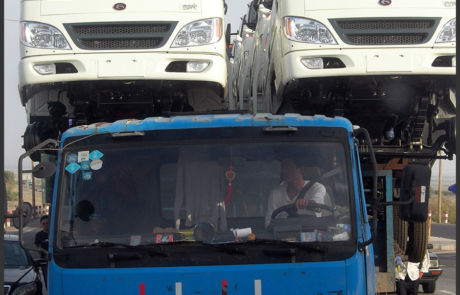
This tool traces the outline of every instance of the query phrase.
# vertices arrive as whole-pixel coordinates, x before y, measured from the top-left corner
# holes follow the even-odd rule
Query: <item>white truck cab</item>
[[[273,20],[271,26],[257,26],[255,36],[267,36],[263,43],[269,45],[266,50],[268,60],[255,58],[252,69],[268,67],[265,76],[257,79],[256,87],[259,107],[258,112],[284,113],[291,112],[345,116],[353,122],[368,129],[376,144],[420,151],[427,147],[433,147],[433,151],[441,147],[446,137],[451,141],[449,154],[454,150],[455,119],[456,27],[455,0],[383,0],[369,1],[273,0],[270,16]],[[445,135],[439,142],[436,133]]]
[[[21,59],[19,65],[19,88],[22,105],[26,106],[29,123],[40,122],[69,122],[69,125],[84,124],[102,120],[109,121],[126,117],[144,117],[156,114],[189,111],[199,112],[222,110],[225,106],[227,80],[226,47],[224,35],[224,0],[172,0],[166,1],[126,0],[122,2],[102,0],[22,0],[21,5]]]

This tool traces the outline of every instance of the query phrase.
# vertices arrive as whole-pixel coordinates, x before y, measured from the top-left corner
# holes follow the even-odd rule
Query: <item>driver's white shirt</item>
[[[297,198],[295,197],[291,200],[288,195],[287,190],[287,184],[284,182],[277,187],[272,190],[269,197],[265,219],[265,228],[270,224],[271,218],[272,213],[277,209],[283,206],[294,203]],[[315,183],[307,192],[305,198],[307,200],[312,200],[320,204],[325,204],[326,189],[323,185],[319,183]],[[298,214],[312,214],[311,210],[300,209]],[[287,217],[287,212],[282,212],[277,216],[283,218]],[[317,217],[321,217],[321,213],[315,213]],[[305,181],[304,186],[308,184],[309,181]]]

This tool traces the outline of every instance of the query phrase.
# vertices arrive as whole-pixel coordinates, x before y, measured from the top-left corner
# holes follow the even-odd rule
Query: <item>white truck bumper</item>
[[[412,48],[370,49],[366,49],[351,49],[333,50],[325,49],[292,51],[283,56],[280,64],[282,68],[282,73],[281,84],[285,85],[289,80],[309,78],[349,76],[366,76],[389,75],[455,75],[456,71],[456,66],[444,67],[436,67],[432,65],[436,58],[442,56],[456,56],[455,48]],[[339,58],[345,66],[341,68],[323,68],[313,69],[309,68],[302,63],[302,59],[316,57]]]
[[[219,55],[187,53],[149,52],[138,53],[132,52],[130,53],[104,53],[70,54],[42,56],[34,56],[23,58],[19,64],[19,85],[20,89],[25,86],[39,84],[63,82],[109,80],[163,80],[216,82],[225,88],[227,81],[226,62],[225,58]],[[209,62],[209,65],[202,72],[174,72],[166,71],[169,64],[177,61],[200,61]],[[61,64],[63,63],[72,64],[78,72],[74,73],[65,73],[41,74],[33,67],[37,65],[54,64]]]

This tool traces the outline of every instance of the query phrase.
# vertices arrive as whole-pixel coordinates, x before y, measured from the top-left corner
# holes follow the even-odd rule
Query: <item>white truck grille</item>
[[[428,42],[433,34],[439,22],[440,18],[416,18],[412,19],[390,18],[368,19],[370,18],[362,18],[358,19],[329,19],[332,25],[344,43],[352,45],[409,45],[422,44]]]
[[[172,34],[177,22],[131,22],[127,23],[83,23],[63,24],[76,46],[82,49],[93,50],[106,50],[129,49],[151,49],[158,48],[164,45]]]

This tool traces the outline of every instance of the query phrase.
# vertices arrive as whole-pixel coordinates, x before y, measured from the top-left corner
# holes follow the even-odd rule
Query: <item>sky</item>
[[[4,108],[5,112],[4,117],[4,165],[6,170],[13,170],[17,169],[17,162],[19,157],[24,151],[22,148],[23,142],[22,135],[27,125],[25,108],[21,105],[17,87],[18,83],[19,42],[19,33],[20,1],[16,0],[4,0]],[[247,12],[247,4],[251,0],[226,0],[228,6],[228,10],[225,19],[226,23],[231,23],[232,33],[238,30],[241,20],[240,18]],[[443,175],[453,179],[455,176],[455,169],[456,165],[455,160],[451,161],[443,160],[442,167]],[[432,171],[433,176],[438,175],[438,163],[437,161]]]

